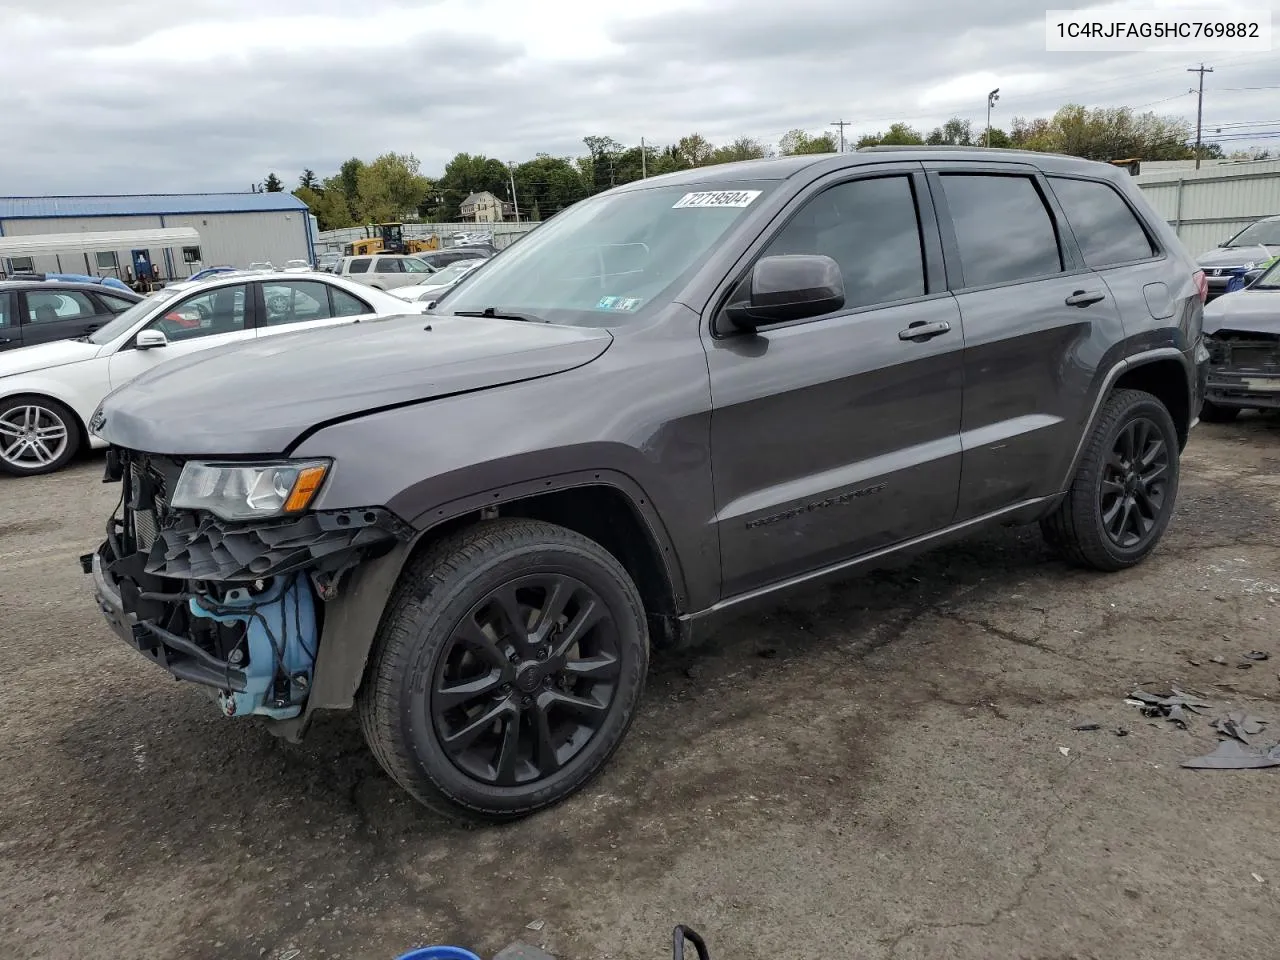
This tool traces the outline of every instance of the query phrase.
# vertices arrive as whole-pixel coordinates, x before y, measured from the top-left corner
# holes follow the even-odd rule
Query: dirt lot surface
[[[100,622],[75,557],[94,546],[119,489],[100,484],[100,459],[54,477],[0,481],[0,951],[5,958],[373,958],[387,960],[421,943],[460,943],[488,955],[516,939],[541,944],[563,958],[669,958],[671,926],[685,921],[708,937],[715,960],[794,957],[1074,960],[1078,958],[1275,958],[1280,867],[1280,770],[1194,773],[1177,765],[1214,747],[1208,720],[1232,706],[1271,720],[1268,744],[1280,738],[1280,420],[1249,418],[1229,427],[1200,426],[1186,456],[1178,514],[1161,548],[1142,568],[1109,577],[1072,571],[1047,554],[1034,530],[1002,531],[889,572],[805,597],[725,631],[712,651],[656,662],[639,721],[604,776],[564,806],[507,828],[468,830],[442,824],[409,802],[377,768],[349,717],[324,721],[302,747],[280,743],[250,721],[221,719],[198,689],[175,683],[112,637]],[[1122,702],[1137,681],[1156,688],[1173,680],[1205,693],[1218,709],[1183,732]],[[1272,659],[1239,670],[1242,653],[1265,650]]]

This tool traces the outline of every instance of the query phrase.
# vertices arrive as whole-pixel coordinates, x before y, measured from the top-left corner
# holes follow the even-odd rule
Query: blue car
[[[80,274],[60,273],[47,273],[42,276],[48,280],[57,280],[81,283],[93,283],[124,290],[131,290],[124,282],[114,277],[98,277]]]

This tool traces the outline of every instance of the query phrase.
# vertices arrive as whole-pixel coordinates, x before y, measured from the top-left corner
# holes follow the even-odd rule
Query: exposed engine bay
[[[1206,397],[1214,403],[1241,407],[1280,408],[1280,334],[1255,331],[1218,330],[1204,338],[1210,357],[1210,366]]]
[[[206,687],[226,717],[257,715],[281,721],[299,716],[312,684],[326,601],[337,597],[343,573],[412,533],[405,524],[384,508],[309,512],[260,520],[227,522],[209,513],[171,508],[168,498],[184,466],[180,459],[145,455],[113,448],[108,454],[105,481],[122,483],[122,497],[98,552],[80,558],[85,572],[94,574],[98,602],[117,635],[176,677]]]

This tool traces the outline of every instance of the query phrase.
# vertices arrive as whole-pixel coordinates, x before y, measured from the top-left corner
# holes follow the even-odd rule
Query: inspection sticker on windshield
[[[735,208],[744,208],[749,206],[754,200],[760,196],[762,191],[756,190],[743,190],[739,191],[714,191],[687,193],[673,205],[673,209],[686,208],[726,207]]]
[[[596,309],[601,310],[608,310],[631,311],[638,309],[642,302],[642,298],[628,298],[612,296],[607,296],[600,299],[596,305]]]

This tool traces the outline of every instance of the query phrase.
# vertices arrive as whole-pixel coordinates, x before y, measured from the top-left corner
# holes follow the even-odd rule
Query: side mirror
[[[748,299],[728,304],[724,314],[740,330],[753,332],[760,326],[816,317],[839,309],[845,304],[845,289],[839,265],[827,255],[769,255],[756,263],[747,281]]]
[[[136,349],[143,350],[161,348],[166,347],[169,342],[165,334],[159,330],[143,330],[137,334],[135,341]]]

